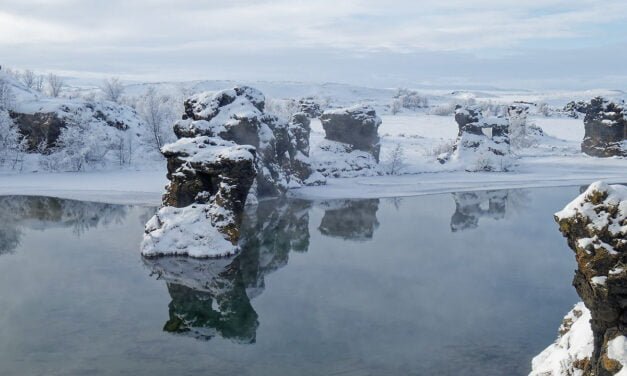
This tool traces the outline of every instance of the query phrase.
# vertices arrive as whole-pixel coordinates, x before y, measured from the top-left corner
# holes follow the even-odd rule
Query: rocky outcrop
[[[182,119],[174,125],[175,134],[180,138],[203,136],[216,137],[242,145],[251,145],[257,150],[257,164],[256,194],[260,197],[281,195],[290,187],[320,183],[318,177],[312,177],[307,154],[297,147],[299,138],[302,146],[302,136],[308,133],[308,124],[299,117],[290,123],[282,120],[274,115],[264,112],[265,98],[262,93],[252,88],[243,86],[214,93],[207,92],[195,95],[185,101],[185,113]]]
[[[579,343],[589,341],[592,345],[592,350],[584,360],[579,356],[579,367],[573,364],[575,357],[570,356],[567,351],[561,361],[583,371],[582,375],[607,376],[627,373],[627,346],[626,341],[627,327],[627,187],[596,182],[576,199],[555,215],[561,232],[567,238],[568,244],[575,253],[578,267],[575,273],[573,284],[586,307],[590,312],[591,338],[578,338]],[[560,373],[546,373],[556,375]]]
[[[187,255],[197,257],[221,257],[234,254],[237,250],[237,244],[240,235],[239,228],[247,196],[255,178],[256,151],[252,146],[240,145],[214,137],[199,136],[194,138],[181,138],[176,142],[163,147],[162,151],[167,160],[169,185],[163,199],[164,206],[158,212],[146,225],[146,233],[141,247],[143,256],[178,255]]]
[[[114,128],[119,131],[126,131],[131,128],[138,130],[141,126],[141,121],[135,111],[128,107],[109,102],[100,102],[96,103],[79,100],[67,100],[67,103],[62,103],[60,98],[58,103],[50,109],[33,112],[17,108],[8,112],[22,135],[26,138],[29,151],[41,150],[43,146],[50,148],[54,146],[63,129],[78,122],[88,123],[92,126],[102,126]]]
[[[315,170],[324,176],[339,177],[350,177],[374,175],[379,175],[383,173],[379,165],[380,141],[378,134],[378,128],[381,123],[380,119],[372,108],[367,106],[355,106],[353,107],[326,111],[320,118],[326,134],[325,139],[318,143],[317,148],[313,151],[315,159]]]
[[[310,118],[317,118],[321,116],[323,112],[320,104],[316,100],[315,98],[311,97],[307,97],[299,100],[298,105],[299,111],[303,113]]]
[[[624,103],[619,103],[607,100],[601,97],[595,97],[586,107],[586,112],[584,120],[585,130],[585,135],[581,147],[583,152],[591,156],[600,157],[623,156],[627,156],[627,114]]]
[[[325,139],[335,141],[349,145],[352,150],[359,150],[364,151],[372,155],[378,164],[380,149],[380,139],[378,133],[378,129],[381,123],[381,119],[377,116],[375,111],[372,107],[368,106],[357,105],[352,107],[325,111],[320,118],[323,127],[325,131]]]
[[[565,113],[569,116],[575,118],[579,118],[581,114],[585,114],[587,113],[589,104],[583,101],[571,101],[565,105],[562,111]]]
[[[458,136],[452,151],[438,156],[440,163],[452,163],[460,165],[467,171],[507,171],[511,165],[509,129],[509,120],[504,117],[484,117],[480,108],[472,106],[457,106],[455,113],[455,119],[458,125]]]

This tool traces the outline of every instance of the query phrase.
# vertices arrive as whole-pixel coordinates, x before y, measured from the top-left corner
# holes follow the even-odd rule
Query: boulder
[[[218,137],[224,140],[232,141],[240,145],[251,145],[257,149],[257,169],[256,192],[259,197],[275,196],[285,193],[288,188],[311,183],[308,156],[299,151],[296,139],[309,132],[297,126],[304,124],[300,118],[291,124],[271,114],[264,112],[265,98],[261,92],[249,87],[243,86],[214,93],[207,92],[195,95],[185,101],[185,112],[182,119],[174,125],[174,131],[178,138],[186,138],[200,136]]]
[[[325,137],[327,140],[334,141],[346,144],[350,146],[351,150],[359,150],[364,151],[372,155],[377,163],[379,162],[380,144],[380,139],[378,133],[378,129],[381,123],[381,119],[376,114],[375,110],[371,106],[358,105],[353,107],[330,110],[325,111],[320,118],[323,127],[325,131]]]
[[[235,254],[240,234],[239,229],[247,196],[255,178],[256,151],[252,146],[240,145],[214,137],[200,136],[193,138],[181,138],[176,142],[163,147],[162,151],[167,160],[169,185],[163,199],[164,205],[146,225],[146,233],[141,247],[143,256],[178,255],[187,255],[195,257],[221,257]]]
[[[298,105],[300,112],[304,113],[307,117],[312,118],[317,118],[321,116],[323,112],[320,104],[312,97],[307,97],[299,100]]]
[[[564,237],[575,254],[578,266],[573,283],[586,308],[590,311],[591,342],[593,346],[583,369],[583,375],[607,376],[616,374],[620,369],[622,375],[627,368],[627,347],[626,342],[627,326],[627,240],[627,187],[598,182],[591,185],[586,191],[554,216]],[[573,360],[564,359],[565,363]],[[579,338],[580,342],[587,338]]]
[[[620,103],[607,100],[601,97],[596,97],[587,105],[584,119],[585,131],[585,135],[581,147],[583,152],[591,156],[600,157],[627,156],[627,114],[624,103]]]
[[[509,129],[509,120],[504,117],[484,117],[480,108],[473,106],[456,106],[455,119],[458,125],[458,136],[452,151],[437,156],[441,164],[452,162],[461,166],[467,171],[507,171],[511,164]]]

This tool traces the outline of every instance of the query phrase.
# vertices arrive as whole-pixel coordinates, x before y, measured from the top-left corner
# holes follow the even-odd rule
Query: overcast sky
[[[49,71],[84,77],[119,76],[126,79],[155,80],[183,80],[206,79],[326,81],[342,82],[381,87],[430,85],[535,88],[627,88],[627,1],[623,0],[376,0],[176,0],[0,0],[0,65]]]

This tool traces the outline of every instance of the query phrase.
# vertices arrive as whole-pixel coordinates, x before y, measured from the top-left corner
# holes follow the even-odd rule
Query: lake
[[[538,189],[471,192],[390,199],[324,201],[270,200],[248,209],[242,229],[242,251],[235,259],[201,260],[182,258],[142,259],[139,250],[144,225],[156,208],[83,202],[44,197],[0,196],[0,375],[527,375],[532,357],[554,341],[562,318],[579,299],[570,284],[577,264],[551,216],[580,193],[580,186]]]

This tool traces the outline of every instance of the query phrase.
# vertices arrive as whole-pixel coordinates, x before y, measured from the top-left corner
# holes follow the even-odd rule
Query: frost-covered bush
[[[388,153],[388,173],[391,175],[396,175],[400,174],[405,160],[404,149],[400,142],[395,145],[395,147]]]
[[[6,110],[0,110],[0,166],[9,166],[13,169],[20,167],[23,161],[23,157],[27,147],[26,140],[19,132],[16,126]]]
[[[299,103],[293,99],[286,99],[266,98],[265,107],[265,111],[274,114],[283,119],[290,120],[294,114],[300,111]]]
[[[61,132],[55,146],[49,156],[41,163],[42,167],[55,170],[83,171],[87,166],[95,166],[104,164],[107,156],[113,153],[119,141],[115,134],[121,132],[111,127],[108,128],[94,122],[94,118],[87,112],[77,112],[67,119],[66,126]]]
[[[0,77],[0,110],[8,110],[12,109],[15,103],[15,97],[10,85],[6,80]]]
[[[454,139],[450,139],[442,142],[433,146],[428,152],[427,154],[433,156],[437,157],[443,154],[448,154],[453,152],[455,147],[455,141]]]
[[[400,88],[395,95],[393,101],[391,105],[391,112],[394,114],[398,113],[402,109],[406,109],[414,111],[420,108],[425,108],[429,105],[427,97],[419,94],[418,92],[412,90]]]

